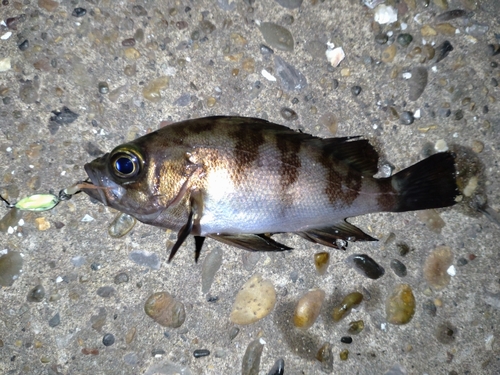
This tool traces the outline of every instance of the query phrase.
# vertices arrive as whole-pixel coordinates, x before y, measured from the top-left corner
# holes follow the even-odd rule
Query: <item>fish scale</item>
[[[206,237],[249,250],[283,250],[289,248],[272,240],[271,234],[288,232],[297,234],[310,241],[332,247],[339,247],[339,241],[374,240],[373,238],[346,221],[346,218],[374,212],[390,211],[397,212],[452,206],[459,195],[455,180],[454,156],[450,153],[436,154],[388,178],[376,179],[378,154],[367,140],[356,137],[322,139],[259,119],[251,118],[219,116],[188,120],[167,126],[123,145],[85,165],[85,169],[93,185],[101,188],[82,189],[89,195],[107,205],[133,216],[144,223],[178,231],[178,240],[171,251],[171,258],[189,234],[195,235],[197,256]]]

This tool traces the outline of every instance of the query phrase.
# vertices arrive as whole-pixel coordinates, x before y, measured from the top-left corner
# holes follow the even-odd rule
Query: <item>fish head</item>
[[[147,148],[140,144],[132,142],[117,147],[112,151],[86,164],[84,168],[91,182],[88,187],[84,187],[82,191],[105,205],[131,215],[142,221],[147,222],[150,217],[158,214],[162,210],[161,201],[157,197],[151,179],[151,168],[154,168],[154,159],[147,153]]]

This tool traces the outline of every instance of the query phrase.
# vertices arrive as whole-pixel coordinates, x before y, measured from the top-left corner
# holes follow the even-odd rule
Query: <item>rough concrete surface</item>
[[[399,12],[396,23],[379,25],[374,22],[375,9],[367,7],[384,1],[322,1],[220,0],[216,1],[4,0],[0,6],[0,146],[0,194],[13,203],[33,193],[56,192],[86,178],[83,165],[117,145],[160,127],[160,123],[218,114],[260,117],[322,137],[333,136],[324,115],[334,114],[338,122],[337,136],[363,135],[375,143],[385,159],[401,170],[439,148],[463,145],[484,164],[472,172],[481,185],[473,194],[487,195],[490,209],[499,210],[499,103],[500,55],[495,55],[500,36],[498,0],[387,0]],[[109,237],[106,229],[117,213],[81,194],[47,212],[24,212],[21,224],[16,220],[0,236],[0,249],[23,254],[22,272],[12,285],[0,290],[0,374],[240,374],[244,352],[250,342],[261,336],[265,342],[259,374],[267,374],[277,359],[284,358],[286,374],[384,374],[394,367],[392,374],[500,374],[500,331],[499,226],[464,203],[438,212],[445,226],[431,231],[415,212],[368,215],[350,220],[374,237],[390,241],[350,243],[346,251],[328,249],[287,233],[276,237],[296,250],[279,253],[263,253],[253,267],[240,250],[207,239],[199,264],[193,262],[194,239],[187,240],[172,263],[167,265],[166,241],[171,238],[163,230],[138,223],[129,235],[119,239]],[[266,318],[241,328],[234,340],[229,339],[231,307],[238,289],[256,272],[273,283],[278,294],[275,308]],[[166,291],[185,305],[186,320],[180,328],[164,328],[144,314],[144,302],[152,293]],[[409,283],[416,298],[416,312],[410,323],[398,326],[386,323],[385,301],[396,284]],[[451,248],[455,273],[443,289],[433,288],[424,277],[423,268],[429,252],[441,245]],[[291,323],[295,304],[306,291],[316,287],[327,293],[318,320],[308,331],[297,331]],[[355,272],[343,259],[354,253],[367,253],[386,269],[385,276],[373,281]],[[223,249],[223,261],[208,294],[201,293],[201,262],[209,251],[217,247]],[[366,299],[346,319],[333,323],[331,311],[348,292],[361,291]],[[264,39],[258,22],[273,22],[291,31],[295,48]],[[428,71],[427,85],[418,100],[409,101],[410,86],[416,84],[409,75],[418,66]],[[131,251],[145,251],[156,254],[162,262],[158,270],[130,260]],[[346,56],[337,68],[330,65],[325,54],[328,41],[343,48]],[[313,254],[327,250],[332,255],[327,273],[321,277],[315,272]],[[363,319],[366,328],[348,344],[340,343],[350,321]],[[314,357],[325,341],[332,345],[333,368],[328,370]],[[158,77],[169,77],[159,95],[143,89]],[[409,273],[400,279],[389,266],[394,257],[405,264]],[[291,66],[296,80],[279,77],[284,65],[276,66],[276,56]],[[34,286],[43,285],[46,294],[39,303],[27,299]],[[453,8],[466,11],[457,18],[442,20],[436,16]],[[454,48],[439,62],[440,45],[447,40]],[[436,55],[423,62],[424,44],[436,47]],[[414,36],[408,47],[396,37],[403,32]],[[412,249],[406,256],[399,255],[397,244],[404,242]],[[195,349],[210,349],[210,356],[194,358]],[[104,346],[103,337],[110,332],[115,338],[114,345]],[[115,275],[126,272],[129,281],[115,284]],[[340,361],[339,352],[349,349],[349,359]],[[285,107],[297,112],[296,120],[292,113],[279,114]],[[58,119],[50,120],[54,111],[63,111]],[[411,119],[405,110],[418,115],[410,125]],[[75,120],[64,107],[79,115]]]

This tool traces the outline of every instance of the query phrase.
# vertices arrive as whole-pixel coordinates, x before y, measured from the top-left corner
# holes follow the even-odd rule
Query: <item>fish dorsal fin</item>
[[[254,251],[278,251],[291,250],[291,248],[285,245],[279,243],[273,240],[270,236],[262,234],[211,234],[207,236],[226,244],[240,248],[245,250]]]
[[[327,157],[332,157],[346,164],[360,172],[360,173],[372,176],[378,172],[378,161],[379,157],[378,153],[368,140],[364,139],[360,139],[357,135],[356,137],[330,138],[320,140],[324,155]]]
[[[345,221],[341,221],[332,226],[321,228],[317,228],[295,233],[312,242],[339,249],[345,249],[348,241],[377,241],[376,239],[370,236],[355,226]],[[337,240],[347,241],[344,245]]]

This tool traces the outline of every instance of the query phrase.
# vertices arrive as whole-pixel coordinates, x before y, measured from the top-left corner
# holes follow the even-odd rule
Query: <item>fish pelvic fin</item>
[[[365,233],[360,229],[344,220],[332,226],[321,228],[317,228],[295,233],[309,241],[333,248],[345,250],[349,241],[378,241],[374,238]]]
[[[233,246],[246,250],[253,251],[278,251],[291,250],[292,248],[274,241],[269,235],[261,234],[211,234],[207,236],[221,242]]]
[[[435,154],[399,172],[388,179],[396,193],[396,200],[394,206],[387,211],[398,212],[420,210],[446,207],[451,206],[457,203],[457,198],[460,194],[456,181],[455,159],[453,154],[449,152],[445,152]]]

